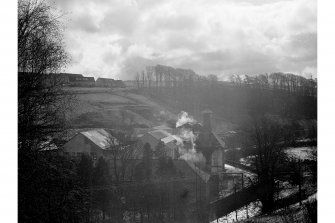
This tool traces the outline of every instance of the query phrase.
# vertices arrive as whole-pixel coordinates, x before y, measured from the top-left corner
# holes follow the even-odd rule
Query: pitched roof
[[[177,139],[172,135],[170,135],[160,140],[165,144],[166,148],[167,147],[171,149],[175,149],[178,148],[177,141]]]
[[[178,144],[177,146],[176,142],[169,142],[164,145],[170,149],[177,149],[178,148]]]
[[[170,135],[166,137],[161,139],[161,142],[162,140],[165,144],[171,142],[176,141],[176,138],[172,135]]]
[[[148,134],[149,134],[155,138],[155,139],[160,140],[164,138],[169,136],[170,134],[163,130],[156,130],[154,131],[148,132]]]
[[[110,147],[109,146],[118,144],[118,140],[106,131],[107,130],[101,129],[94,129],[96,130],[92,130],[81,132],[79,133],[81,134],[102,149],[106,149]]]
[[[157,130],[172,131],[172,128],[164,125],[158,125],[160,126],[156,126],[151,129]]]

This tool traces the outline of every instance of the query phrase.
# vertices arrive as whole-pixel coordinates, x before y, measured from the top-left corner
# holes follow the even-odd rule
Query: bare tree
[[[68,62],[68,57],[64,49],[60,19],[61,16],[56,14],[52,7],[44,1],[32,0],[19,0],[18,5],[18,65],[19,71],[24,72],[41,73],[57,71]]]
[[[229,78],[230,82],[236,85],[237,86],[241,87],[242,85],[242,81],[243,83],[241,76],[239,75],[234,74],[236,75],[231,75]]]
[[[281,164],[285,159],[284,149],[286,145],[284,140],[285,136],[284,130],[280,124],[276,121],[265,115],[261,115],[259,116],[253,116],[252,125],[250,132],[250,138],[252,142],[256,147],[257,152],[256,159],[254,164],[257,171],[258,178],[258,182],[263,188],[262,194],[260,194],[260,198],[264,212],[270,211],[274,205],[274,197],[276,190],[275,179],[278,172],[282,169]]]
[[[142,88],[146,87],[145,86],[146,80],[146,76],[144,71],[142,70],[141,74],[142,80]]]
[[[138,90],[140,87],[140,75],[137,71],[135,78],[137,84]]]
[[[65,94],[62,88],[62,79],[56,73],[68,63],[68,57],[63,46],[60,18],[46,1],[32,0],[19,0],[18,5],[18,109],[18,182],[19,196],[18,200],[19,212],[19,221],[28,222],[43,222],[47,221],[60,222],[71,220],[75,222],[73,211],[68,212],[61,208],[67,206],[69,210],[81,211],[83,201],[73,200],[70,194],[79,192],[81,198],[86,201],[86,194],[78,191],[78,185],[74,184],[75,174],[70,170],[69,163],[64,157],[56,156],[50,157],[46,154],[36,152],[49,145],[53,134],[64,130],[67,110],[71,105],[69,95]]]
[[[129,135],[123,132],[110,132],[111,136],[109,140],[110,145],[109,152],[109,156],[112,163],[112,173],[114,176],[115,183],[120,183],[120,181],[124,181],[126,178],[126,174],[127,168],[133,164],[135,164],[131,162],[136,158],[139,146],[135,141],[133,141]]]
[[[62,87],[62,78],[54,73],[66,65],[69,60],[64,48],[60,21],[59,23],[60,16],[56,14],[52,7],[44,1],[32,0],[20,0],[18,4],[18,68],[19,72],[18,79],[18,103],[19,149],[24,148],[30,150],[37,150],[48,144],[48,138],[51,134],[62,130],[65,125],[65,112],[71,104],[68,100],[69,96],[64,94]]]
[[[153,76],[153,71],[149,68],[147,66],[146,71],[147,78],[146,76],[148,83],[148,88],[150,89],[152,84]]]
[[[213,82],[217,82],[218,80],[218,79],[217,75],[211,74],[209,74],[207,78],[208,78],[209,81]]]

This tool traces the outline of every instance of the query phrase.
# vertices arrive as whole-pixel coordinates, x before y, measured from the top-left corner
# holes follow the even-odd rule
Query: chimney
[[[206,131],[210,131],[212,130],[211,121],[211,117],[212,111],[211,111],[207,109],[208,110],[204,110],[202,113],[203,117],[203,126]]]

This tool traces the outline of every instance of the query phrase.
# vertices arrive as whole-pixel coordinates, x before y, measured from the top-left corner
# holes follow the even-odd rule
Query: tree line
[[[137,91],[141,92],[178,111],[185,110],[196,116],[200,114],[201,110],[211,108],[213,112],[219,114],[224,118],[233,122],[240,122],[242,117],[251,113],[269,113],[283,117],[293,119],[316,119],[317,113],[317,100],[316,96],[317,88],[317,80],[309,79],[297,75],[280,73],[266,74],[251,76],[246,75],[242,76],[233,75],[229,82],[218,81],[216,75],[202,76],[189,72],[171,72],[169,68],[163,69],[157,69],[162,66],[155,66],[157,68],[141,72],[141,77],[136,80]],[[153,79],[148,78],[149,75]]]
[[[229,81],[219,81],[223,85],[231,85],[235,86],[277,90],[281,90],[302,95],[316,96],[317,83],[317,79],[303,77],[303,76],[290,73],[276,72],[270,74],[242,75],[232,75],[229,77]],[[218,75],[210,74],[206,76],[197,74],[192,70],[188,69],[174,68],[169,66],[159,65],[147,67],[145,71],[137,72],[135,76],[135,80],[137,88],[168,87],[175,87],[179,85],[183,82],[191,81],[196,82],[218,82]]]
[[[234,75],[230,76],[230,82],[237,86],[241,86],[248,87],[265,89],[280,90],[301,95],[312,96],[316,96],[317,84],[317,79],[308,78],[290,73],[275,72],[277,73],[265,74],[259,74],[254,76],[244,75]]]

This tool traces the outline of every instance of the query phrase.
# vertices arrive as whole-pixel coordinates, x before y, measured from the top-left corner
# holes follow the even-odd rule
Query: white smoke
[[[184,129],[181,129],[180,133],[180,137],[185,141],[187,141],[191,143],[192,147],[193,150],[195,147],[195,141],[197,137],[193,132],[192,130],[183,128]]]
[[[192,150],[188,151],[182,155],[180,156],[180,160],[181,159],[192,162],[193,163],[198,166],[198,165],[200,166],[204,166],[205,162],[206,164],[206,160],[205,158],[202,154]]]
[[[179,149],[180,159],[185,159],[183,160],[189,161],[195,164],[202,164],[206,162],[205,158],[201,152],[197,152],[195,148],[196,144],[195,144],[197,136],[198,135],[195,135],[191,129],[186,128],[182,128],[179,133],[178,135],[174,135],[175,140],[176,139]],[[187,112],[183,111],[178,115],[178,120],[175,127],[179,127],[187,123],[192,123],[192,124],[196,123],[196,120],[192,118],[194,117],[189,116]],[[186,146],[189,145],[191,146]]]
[[[194,134],[192,130],[186,129],[182,129],[180,133],[180,135],[183,140],[183,142],[187,142],[190,143],[191,147],[191,148],[186,147],[183,143],[183,146],[179,148],[179,153],[181,154],[180,158],[186,160],[186,161],[190,161],[194,163],[205,163],[205,158],[202,153],[196,151],[195,146],[196,146],[195,142],[197,137],[198,136]]]
[[[192,116],[188,115],[188,113],[184,111],[181,111],[178,115],[178,119],[176,123],[176,128],[177,128],[187,123],[195,124],[196,122],[196,121]]]

